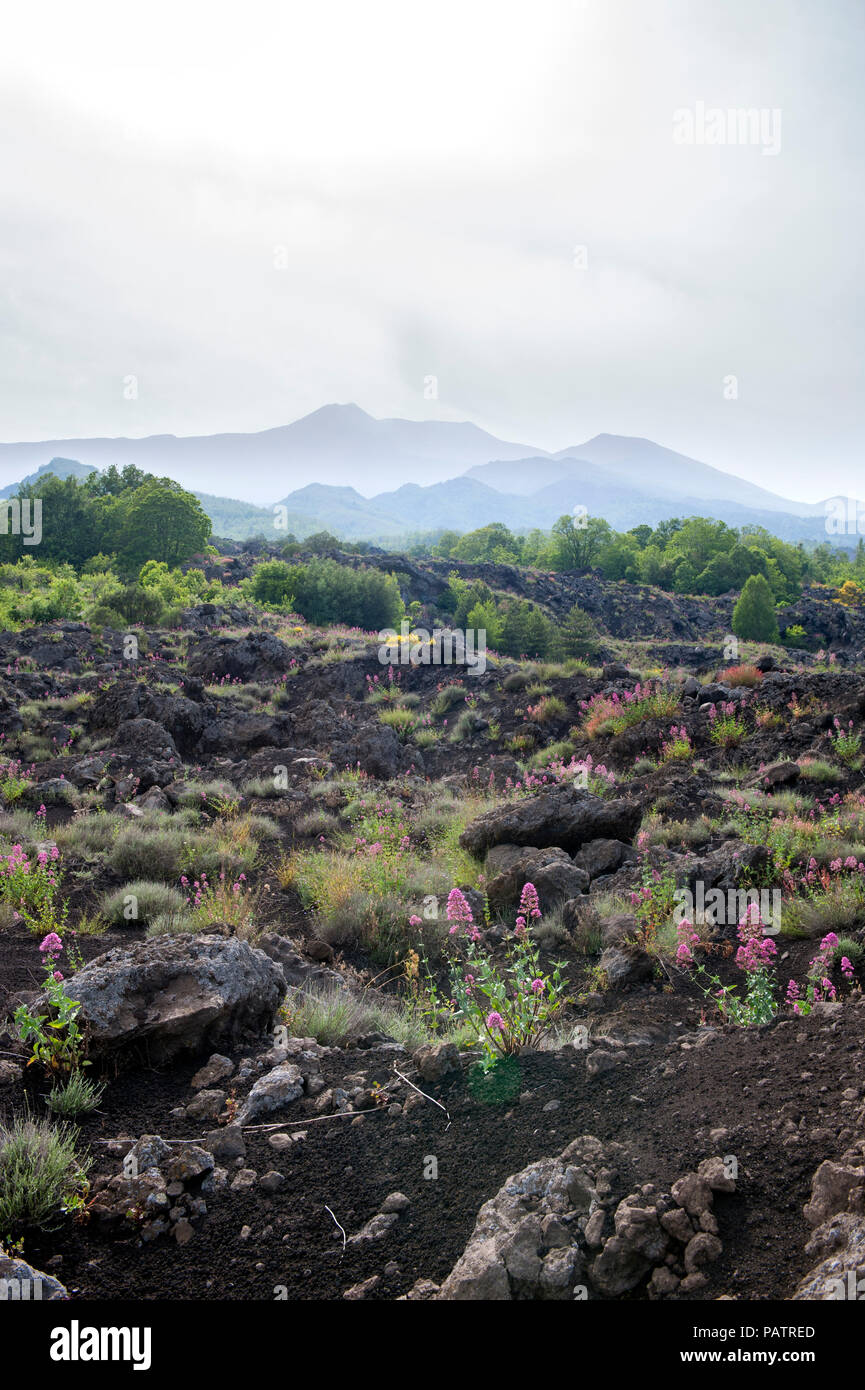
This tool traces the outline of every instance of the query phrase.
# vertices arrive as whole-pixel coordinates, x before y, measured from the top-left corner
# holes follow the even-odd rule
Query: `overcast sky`
[[[6,9],[0,53],[0,440],[256,430],[287,422],[329,401],[354,401],[374,415],[472,420],[502,437],[557,450],[603,431],[645,436],[802,500],[863,491],[863,77],[865,5],[844,0],[417,0],[150,1],[144,6],[46,0]],[[673,113],[705,107],[780,110],[768,154],[762,145],[677,144]],[[426,377],[437,377],[438,400],[424,397]]]

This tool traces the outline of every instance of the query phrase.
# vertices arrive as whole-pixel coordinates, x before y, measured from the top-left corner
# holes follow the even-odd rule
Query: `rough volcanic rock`
[[[100,955],[76,974],[67,985],[68,993],[82,1003],[82,1018],[88,1025],[91,1050],[98,1054],[136,1047],[144,1048],[152,1061],[162,1061],[176,1054],[260,1034],[269,1027],[286,988],[282,969],[263,952],[240,940],[216,935],[185,935],[147,940]]]
[[[291,653],[289,648],[273,634],[257,631],[239,639],[226,636],[207,635],[193,645],[187,661],[188,675],[200,677],[205,683],[225,678],[238,679],[242,682],[272,680],[288,671],[291,664]]]
[[[488,870],[495,868],[493,877],[488,881],[487,892],[490,904],[494,908],[505,908],[518,903],[525,882],[532,882],[537,890],[542,909],[546,909],[558,903],[583,893],[588,887],[589,877],[585,870],[576,867],[568,854],[557,847],[542,849],[512,845],[500,845],[490,852],[487,861]]]
[[[68,1299],[69,1295],[64,1285],[50,1275],[34,1268],[24,1260],[8,1254],[0,1244],[0,1303],[8,1301],[60,1301]]]
[[[597,1187],[602,1169],[614,1165],[625,1152],[621,1144],[602,1144],[597,1138],[585,1135],[575,1140],[557,1157],[539,1160],[508,1179],[496,1195],[482,1206],[465,1251],[435,1296],[440,1301],[508,1300],[518,1298],[568,1299],[585,1276],[584,1229],[600,1203]]]
[[[796,1300],[849,1300],[862,1301],[865,1296],[865,1217],[860,1213],[840,1212],[817,1228],[806,1247],[806,1253],[817,1256],[819,1261],[800,1281],[792,1297]]]
[[[640,806],[621,800],[603,800],[572,784],[563,784],[520,801],[496,807],[469,824],[460,837],[460,846],[478,856],[495,845],[508,844],[544,848],[557,846],[572,853],[588,842],[606,838],[630,841],[639,827],[641,816]]]

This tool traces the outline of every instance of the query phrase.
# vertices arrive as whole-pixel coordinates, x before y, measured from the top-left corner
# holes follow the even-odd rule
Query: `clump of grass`
[[[76,1133],[65,1123],[53,1124],[50,1120],[25,1116],[0,1124],[0,1230],[6,1236],[16,1236],[29,1229],[49,1229],[65,1211],[77,1206],[87,1190],[87,1173],[92,1161],[78,1152]]]
[[[46,1103],[53,1112],[64,1118],[73,1118],[79,1114],[92,1112],[97,1109],[105,1090],[105,1084],[95,1082],[79,1071],[74,1071],[68,1079],[55,1084],[46,1099]]]
[[[533,752],[537,746],[536,736],[532,731],[513,735],[505,743],[506,749],[518,757],[522,757]],[[546,750],[541,750],[544,755]]]
[[[286,789],[278,784],[275,777],[258,777],[250,779],[243,783],[241,790],[243,795],[247,799],[274,799],[284,795]]]
[[[102,902],[100,915],[111,925],[147,926],[160,914],[181,912],[185,905],[183,895],[175,889],[159,881],[141,879],[131,881],[108,895]]]
[[[109,851],[122,827],[119,820],[102,812],[89,812],[85,814],[76,814],[64,825],[58,825],[53,832],[54,839],[60,849],[74,855],[87,856]]]
[[[741,664],[729,668],[719,673],[718,679],[721,684],[733,687],[739,686],[749,688],[753,688],[762,682],[763,674],[756,666],[748,664]]]
[[[417,722],[417,717],[412,710],[399,705],[383,709],[378,716],[381,723],[393,729],[400,741],[405,742],[409,740]]]
[[[699,845],[707,843],[712,834],[712,824],[707,816],[702,815],[690,821],[682,820],[663,820],[657,811],[650,811],[644,816],[641,826],[641,836],[645,835],[647,839],[643,842],[648,846],[663,845]]]
[[[188,838],[179,829],[155,829],[146,825],[130,825],[121,830],[111,847],[108,858],[108,866],[124,880],[139,879],[146,876],[169,883],[175,882],[183,871],[184,853]]]
[[[799,762],[800,776],[807,780],[822,783],[837,783],[841,777],[841,772],[836,766],[824,759],[814,758],[801,758]]]
[[[336,816],[326,810],[319,808],[299,817],[295,824],[295,829],[304,836],[330,836],[336,834],[339,830],[339,822]]]
[[[197,923],[188,911],[170,910],[156,915],[150,923],[146,932],[147,938],[153,938],[165,935],[173,935],[185,932],[195,933],[199,929]]]
[[[457,683],[451,683],[442,687],[436,694],[430,706],[431,713],[437,718],[442,718],[457,704],[464,700],[466,693],[465,685]]]
[[[362,1033],[383,1032],[411,1050],[432,1040],[432,1035],[417,1012],[396,999],[380,995],[375,1001],[370,995],[355,996],[343,987],[310,987],[303,991],[293,991],[283,1007],[283,1014],[292,1032],[298,1036],[313,1037],[322,1045],[339,1046]]]
[[[566,715],[567,707],[564,701],[559,696],[547,695],[540,699],[536,706],[529,705],[527,709],[527,715],[534,723],[545,724],[562,718]]]
[[[861,921],[865,903],[858,876],[847,878],[837,878],[826,890],[810,892],[809,896],[792,898],[783,902],[781,916],[782,934],[794,936],[814,936],[834,932],[839,935],[856,927]]]
[[[479,731],[484,722],[476,710],[466,709],[460,715],[450,733],[449,738],[451,743],[458,743],[466,741]]]

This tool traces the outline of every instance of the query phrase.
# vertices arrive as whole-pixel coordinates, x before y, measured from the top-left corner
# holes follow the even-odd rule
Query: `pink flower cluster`
[[[454,936],[463,926],[473,943],[481,940],[481,934],[474,922],[470,906],[462,891],[455,887],[449,893],[446,912],[447,920],[452,924],[449,929],[449,935]]]
[[[750,903],[746,909],[738,925],[737,934],[741,944],[736,954],[736,965],[746,973],[752,973],[767,966],[777,953],[777,949],[773,940],[763,936],[764,925],[761,920],[759,908],[756,903]]]
[[[691,921],[683,917],[677,925],[677,931],[678,945],[676,953],[676,961],[681,965],[691,965],[694,960],[693,947],[699,943],[699,937]]]

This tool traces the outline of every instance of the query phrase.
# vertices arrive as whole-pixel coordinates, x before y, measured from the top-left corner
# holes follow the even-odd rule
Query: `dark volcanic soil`
[[[625,1143],[633,1151],[637,1181],[669,1185],[709,1154],[736,1155],[740,1175],[736,1194],[715,1199],[724,1251],[699,1299],[730,1293],[741,1299],[787,1298],[811,1262],[803,1253],[810,1231],[802,1215],[814,1171],[825,1157],[839,1156],[853,1137],[844,1089],[863,1086],[864,1005],[845,1007],[837,1019],[786,1020],[761,1029],[693,1032],[682,1043],[628,1048],[628,1060],[613,1074],[588,1081],[582,1052],[524,1054],[485,1078],[478,1067],[447,1088],[431,1090],[451,1118],[427,1100],[397,1118],[383,1110],[310,1122],[312,1102],[292,1105],[287,1132],[305,1131],[307,1138],[278,1153],[268,1143],[268,1131],[247,1131],[245,1167],[283,1172],[287,1182],[275,1197],[224,1190],[209,1200],[207,1216],[183,1249],[167,1236],[145,1246],[136,1238],[110,1241],[85,1227],[71,1227],[27,1243],[27,1255],[39,1267],[61,1254],[60,1276],[78,1298],[272,1299],[281,1284],[292,1299],[332,1299],[376,1273],[381,1280],[369,1297],[393,1300],[420,1278],[442,1281],[462,1252],[480,1206],[509,1175],[536,1159],[558,1152],[580,1132]],[[168,1072],[133,1070],[114,1079],[106,1093],[103,1112],[81,1126],[97,1158],[96,1172],[116,1173],[118,1160],[100,1159],[100,1138],[158,1132],[167,1137],[199,1138],[208,1126],[164,1120],[171,1107],[189,1102],[193,1066]],[[345,1249],[327,1205],[350,1236],[377,1211],[387,1194],[398,1189],[412,1204],[384,1240]],[[324,1059],[323,1070],[329,1085],[358,1070],[383,1083],[394,1074],[391,1055],[357,1050]],[[678,1023],[682,1005],[670,996],[656,995],[651,1008],[631,1011],[631,1022]],[[438,1159],[438,1179],[424,1179],[425,1158]],[[708,1138],[716,1128],[729,1131],[720,1144]]]

